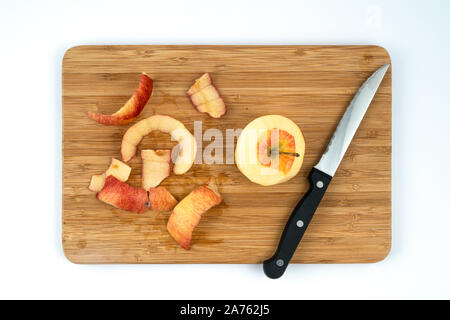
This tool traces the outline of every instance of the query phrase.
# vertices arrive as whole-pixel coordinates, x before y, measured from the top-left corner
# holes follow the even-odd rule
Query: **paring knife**
[[[281,237],[278,248],[273,257],[267,260],[263,264],[263,270],[268,277],[275,279],[281,277],[285,271],[325,192],[341,161],[371,102],[390,65],[386,64],[373,73],[364,83],[358,91],[347,108],[338,125],[331,139],[325,152],[322,156],[319,162],[312,170],[309,175],[310,189],[300,201],[295,208],[288,221]]]

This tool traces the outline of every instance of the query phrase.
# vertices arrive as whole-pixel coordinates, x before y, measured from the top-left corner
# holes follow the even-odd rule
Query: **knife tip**
[[[379,68],[373,75],[381,75],[381,79],[383,78],[390,66],[390,63],[388,63],[380,67]]]

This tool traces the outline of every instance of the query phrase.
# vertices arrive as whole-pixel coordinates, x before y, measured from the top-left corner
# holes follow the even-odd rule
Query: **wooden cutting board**
[[[260,263],[273,254],[285,224],[293,208],[308,188],[307,175],[319,159],[347,106],[360,86],[377,68],[391,60],[384,48],[373,46],[79,46],[68,50],[63,59],[63,245],[67,258],[76,263]],[[108,166],[112,157],[120,159],[120,144],[122,136],[129,126],[103,126],[89,119],[86,113],[90,110],[113,114],[137,88],[140,73],[144,71],[154,79],[154,94],[137,120],[156,114],[169,115],[181,121],[193,133],[194,121],[202,121],[203,132],[210,128],[217,128],[225,135],[225,130],[242,128],[254,118],[269,114],[279,114],[290,118],[302,129],[306,142],[306,155],[302,169],[296,177],[283,184],[265,187],[254,184],[245,178],[233,164],[194,165],[190,171],[181,176],[171,176],[162,183],[178,200],[211,177],[216,177],[224,202],[206,213],[194,232],[191,251],[184,251],[165,231],[169,213],[148,212],[140,215],[116,209],[99,201],[87,188],[91,175],[102,173]],[[354,263],[379,261],[389,253],[391,242],[391,73],[390,68],[293,258],[293,263]],[[214,119],[196,111],[186,95],[186,90],[203,72],[210,72],[229,109],[222,119]],[[167,148],[175,145],[167,134],[152,133],[140,143],[140,148]],[[137,157],[130,162],[132,169],[129,184],[140,186],[141,164]],[[203,141],[203,148],[211,142]]]

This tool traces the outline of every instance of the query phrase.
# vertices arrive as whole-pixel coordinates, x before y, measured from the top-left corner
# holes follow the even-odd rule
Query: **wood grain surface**
[[[79,46],[68,50],[63,59],[63,245],[66,256],[74,263],[260,263],[273,254],[285,224],[293,208],[308,188],[307,175],[320,158],[340,118],[359,87],[377,68],[390,61],[389,55],[383,48],[375,46]],[[179,176],[172,175],[162,183],[178,200],[211,177],[215,177],[224,199],[223,203],[207,212],[194,232],[191,251],[184,251],[165,231],[169,213],[148,212],[139,214],[119,210],[101,202],[87,188],[91,175],[103,172],[108,166],[112,157],[120,159],[120,144],[122,136],[129,126],[105,126],[88,119],[88,110],[112,113],[124,104],[138,86],[139,74],[144,71],[154,79],[154,93],[138,120],[154,114],[167,114],[181,121],[193,132],[194,120],[202,122],[203,131],[213,127],[221,130],[242,128],[254,118],[269,114],[280,114],[293,120],[302,129],[306,142],[306,157],[300,173],[290,181],[279,185],[265,187],[254,184],[245,178],[233,164],[196,164],[186,174]],[[293,258],[292,263],[354,263],[379,261],[389,253],[391,242],[391,70],[390,68]],[[210,72],[227,105],[227,114],[218,120],[196,111],[186,95],[186,90],[203,72]],[[144,138],[139,148],[165,148],[175,146],[168,135],[156,132]],[[129,184],[140,186],[141,162],[137,157],[130,162],[132,169]]]

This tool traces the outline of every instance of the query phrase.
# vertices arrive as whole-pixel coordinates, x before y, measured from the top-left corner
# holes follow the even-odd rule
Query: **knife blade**
[[[283,275],[315,212],[321,200],[358,128],[390,65],[386,64],[374,72],[361,86],[348,106],[337,127],[328,145],[319,162],[314,166],[309,175],[310,188],[297,205],[288,220],[282,235],[277,249],[274,255],[263,263],[263,269],[265,274],[270,278],[276,279]]]

